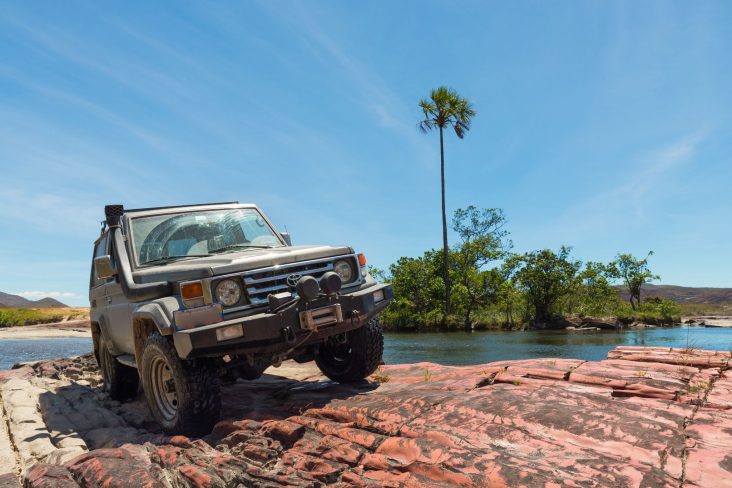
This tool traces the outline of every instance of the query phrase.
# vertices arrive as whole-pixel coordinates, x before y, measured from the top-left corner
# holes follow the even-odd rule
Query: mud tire
[[[339,344],[333,340],[328,340],[325,344],[321,345],[315,357],[315,361],[322,373],[330,379],[339,383],[351,383],[360,382],[375,372],[382,360],[384,339],[382,329],[377,319],[372,319],[366,325],[347,334],[345,344]]]
[[[101,341],[97,340],[95,343],[95,350],[103,379],[103,390],[108,393],[111,399],[121,401],[136,397],[139,386],[139,376],[136,369],[119,363],[112,355],[106,345]]]
[[[146,339],[142,355],[142,380],[147,402],[153,416],[166,434],[173,435],[201,436],[209,433],[220,417],[221,404],[220,387],[218,372],[211,360],[201,359],[187,361],[180,358],[170,340],[155,332]]]

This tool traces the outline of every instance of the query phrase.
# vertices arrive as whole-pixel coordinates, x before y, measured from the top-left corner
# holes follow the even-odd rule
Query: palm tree
[[[439,128],[440,144],[441,172],[442,216],[443,251],[445,292],[445,315],[450,314],[450,283],[449,274],[447,229],[445,203],[445,187],[444,154],[443,129],[449,127],[453,128],[458,138],[462,139],[470,127],[471,119],[477,114],[469,100],[462,97],[454,90],[442,86],[431,91],[430,98],[420,100],[419,105],[424,114],[424,119],[418,123],[422,132],[427,133],[436,127]]]

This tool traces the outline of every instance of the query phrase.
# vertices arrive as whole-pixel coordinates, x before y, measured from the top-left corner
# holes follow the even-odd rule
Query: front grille
[[[269,268],[265,270],[256,270],[245,273],[242,276],[249,301],[252,305],[259,305],[267,303],[267,299],[268,295],[285,291],[292,290],[286,279],[293,274],[298,274],[302,276],[309,275],[319,279],[325,272],[334,270],[333,261],[343,258],[328,258],[330,259],[310,262],[306,264],[300,263],[296,263]]]

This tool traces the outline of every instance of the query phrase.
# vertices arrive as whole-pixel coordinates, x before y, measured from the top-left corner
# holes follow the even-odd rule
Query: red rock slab
[[[732,412],[726,411],[722,412],[703,408],[694,417],[693,422],[684,430],[690,439],[685,474],[686,480],[698,486],[721,487],[732,487],[732,428]]]
[[[12,378],[24,379],[28,379],[32,377],[34,373],[34,369],[29,366],[25,366],[16,369],[6,370],[0,370],[0,384],[1,384]]]
[[[498,361],[489,363],[484,366],[511,368],[515,370],[524,369],[537,369],[562,372],[567,374],[586,361],[576,359],[556,358],[538,358],[536,359],[515,360],[503,361]]]
[[[570,373],[568,381],[610,388],[615,396],[642,396],[654,398],[673,400],[684,391],[691,378],[698,374],[699,370],[695,368],[657,363],[641,363],[625,360],[606,360],[598,362],[586,362]]]
[[[732,374],[730,371],[726,371],[714,380],[712,389],[707,396],[705,406],[725,410],[732,409]]]
[[[730,358],[731,355],[729,351],[706,350],[695,348],[670,348],[670,353],[681,354],[692,354],[696,356],[721,358],[726,359]]]
[[[436,365],[432,363],[422,363],[391,365],[387,369],[383,368],[376,374],[388,383],[392,375],[399,375],[400,384],[412,384],[416,388],[420,389],[427,385],[430,390],[439,389],[457,391],[467,391],[506,368],[501,365],[492,364],[460,367]]]
[[[694,367],[705,368],[715,367],[722,368],[727,366],[727,359],[719,356],[698,356],[679,354],[665,354],[661,355],[655,354],[624,354],[616,357],[631,361],[644,362],[654,362]]]
[[[20,488],[21,486],[19,481],[17,477],[14,473],[7,473],[3,474],[0,474],[0,488]]]
[[[683,366],[709,368],[712,367],[721,368],[725,368],[730,357],[730,354],[719,351],[710,351],[691,348],[671,348],[649,347],[619,346],[608,353],[608,359],[625,359],[630,361],[647,362],[656,362]]]
[[[723,399],[727,379],[718,368],[701,368],[675,363],[679,355],[667,348],[617,351],[610,356],[623,356],[627,359],[593,362],[553,359],[500,362],[468,367],[450,367],[427,363],[381,367],[378,380],[358,385],[341,385],[307,376],[305,381],[268,378],[261,382],[239,382],[223,389],[225,418],[208,437],[197,439],[150,434],[120,448],[92,450],[61,467],[36,466],[26,478],[38,484],[68,472],[76,483],[88,487],[124,481],[126,486],[270,486],[538,486],[679,486],[683,480],[689,486],[721,486],[732,481],[727,435],[732,431],[727,411],[709,407],[717,386]],[[690,384],[708,381],[694,402],[675,399],[691,393]],[[654,356],[652,362],[631,362],[627,356]],[[717,360],[717,353],[691,357]]]

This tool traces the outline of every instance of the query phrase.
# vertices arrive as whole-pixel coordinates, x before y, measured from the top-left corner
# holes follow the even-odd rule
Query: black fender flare
[[[174,312],[181,308],[180,303],[176,297],[165,297],[137,306],[132,314],[132,320],[134,325],[137,321],[146,320],[154,323],[159,333],[164,336],[168,335],[172,335],[175,330],[174,319]]]

